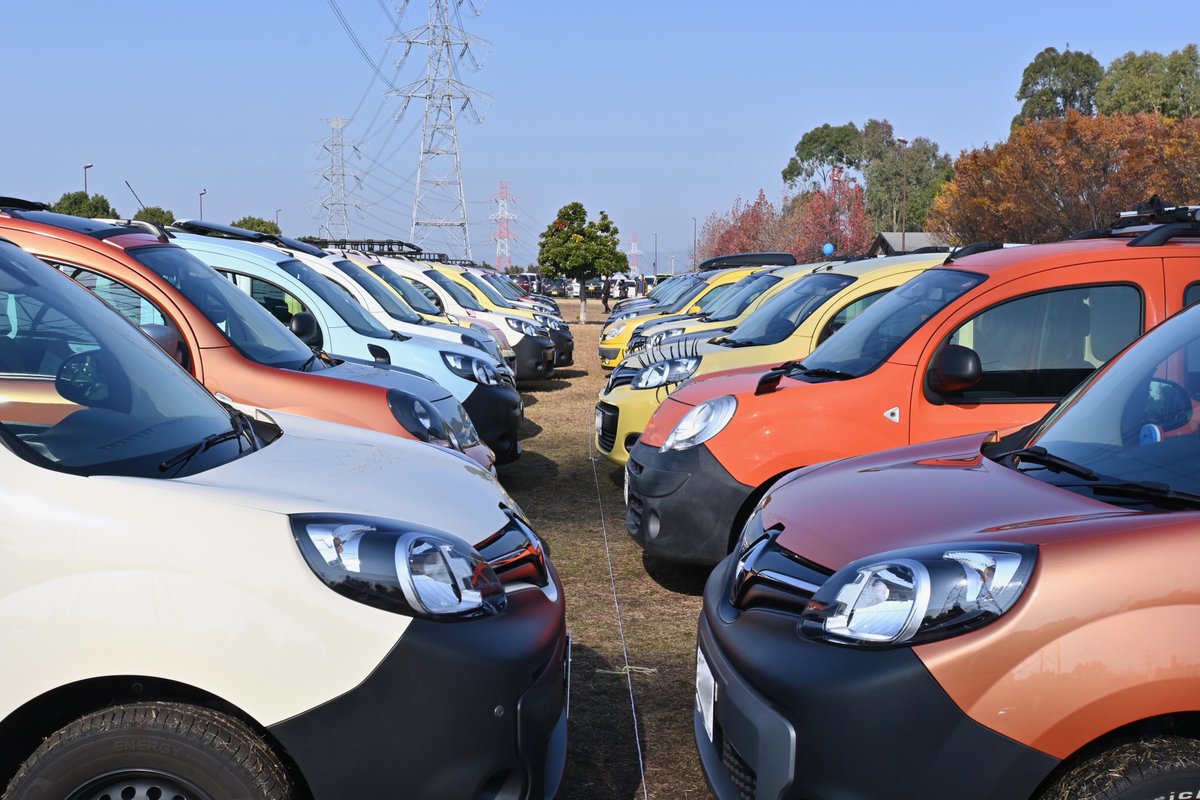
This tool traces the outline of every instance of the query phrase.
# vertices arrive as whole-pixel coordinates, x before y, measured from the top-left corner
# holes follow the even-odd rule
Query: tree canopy
[[[1024,71],[1015,99],[1022,101],[1021,112],[1013,119],[1013,127],[1032,120],[1062,117],[1072,110],[1089,116],[1096,111],[1096,92],[1105,70],[1091,54],[1066,49],[1060,53],[1055,47],[1047,47],[1036,55]]]
[[[134,217],[135,220],[141,220],[165,227],[173,223],[176,218],[173,212],[162,208],[158,206],[143,207]]]
[[[1098,85],[1096,102],[1099,113],[1106,115],[1148,113],[1159,113],[1176,119],[1200,115],[1200,51],[1194,43],[1167,55],[1150,51],[1139,54],[1129,52],[1112,62]]]
[[[618,228],[603,210],[597,220],[588,220],[586,210],[580,202],[571,202],[560,209],[554,221],[540,234],[538,258],[542,274],[550,278],[565,278],[577,280],[581,284],[589,278],[614,274],[628,270],[628,255],[619,249]],[[586,320],[585,304],[581,295],[580,320]]]
[[[802,180],[806,182],[818,177],[820,186],[827,184],[833,170],[841,167],[858,168],[862,158],[862,137],[855,123],[849,122],[836,127],[826,123],[805,133],[795,147],[794,155],[789,159],[782,172],[782,178],[787,186],[794,186]]]
[[[82,191],[64,193],[52,207],[52,211],[59,213],[88,218],[120,218],[120,214],[109,202],[105,196],[98,194],[88,194]]]
[[[233,226],[271,235],[281,235],[282,232],[280,228],[275,222],[256,216],[245,216],[230,223]]]

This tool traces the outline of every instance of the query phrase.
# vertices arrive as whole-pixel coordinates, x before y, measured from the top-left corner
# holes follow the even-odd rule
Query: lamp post
[[[691,219],[693,223],[693,261],[692,270],[695,271],[697,267],[697,219],[693,216]]]
[[[279,216],[281,209],[276,209],[275,214],[275,223],[278,228],[279,226]]]
[[[906,252],[907,207],[908,171],[908,154],[907,147],[910,142],[906,139],[898,136],[895,142],[903,148],[901,155],[902,159],[902,176],[901,214],[902,218],[901,225],[901,251]]]
[[[91,163],[87,163],[83,165],[83,190],[86,197],[88,194],[88,170],[92,168],[95,165]]]
[[[657,275],[657,260],[658,240],[658,236],[656,231],[653,235],[654,237],[654,249],[653,264],[652,266],[654,275]]]
[[[199,193],[199,219],[203,220],[204,211],[203,210],[203,197],[207,194],[206,189],[202,189]]]

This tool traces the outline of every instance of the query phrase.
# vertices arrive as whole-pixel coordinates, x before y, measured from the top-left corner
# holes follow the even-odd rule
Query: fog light
[[[660,531],[660,520],[656,512],[650,511],[647,518],[647,530],[648,538],[652,539],[656,539]]]

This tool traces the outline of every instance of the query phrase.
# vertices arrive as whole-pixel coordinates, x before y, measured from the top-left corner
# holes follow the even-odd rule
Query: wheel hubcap
[[[154,770],[124,770],[99,777],[88,782],[67,796],[67,800],[213,800],[212,796],[186,780],[171,774]]]

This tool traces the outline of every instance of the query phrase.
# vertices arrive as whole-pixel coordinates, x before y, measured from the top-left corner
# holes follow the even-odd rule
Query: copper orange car
[[[186,251],[143,229],[52,213],[39,204],[0,197],[0,230],[3,236],[79,281],[139,325],[153,325],[167,336],[160,342],[210,391],[238,403],[367,428],[460,449],[485,468],[491,468],[496,458],[481,440],[462,406],[443,387],[414,373],[332,358],[313,352],[259,304]]]
[[[886,295],[801,360],[711,374],[685,384],[662,403],[630,454],[628,529],[650,556],[712,565],[724,557],[759,496],[784,473],[810,464],[982,430],[1014,430],[1037,419],[1133,339],[1184,306],[1187,289],[1200,280],[1200,247],[1190,223],[1176,222],[1190,211],[1160,209],[1122,218],[1120,226],[1090,233],[1089,238],[976,253],[928,270]]]
[[[1200,307],[1163,322],[1066,399],[1045,421],[1007,438],[977,433],[816,466],[792,472],[766,494],[745,527],[735,552],[708,579],[699,629],[695,741],[717,799],[884,798],[906,800],[1192,800],[1200,790],[1200,654],[1194,633],[1200,616],[1196,569],[1200,554],[1200,316]]]

